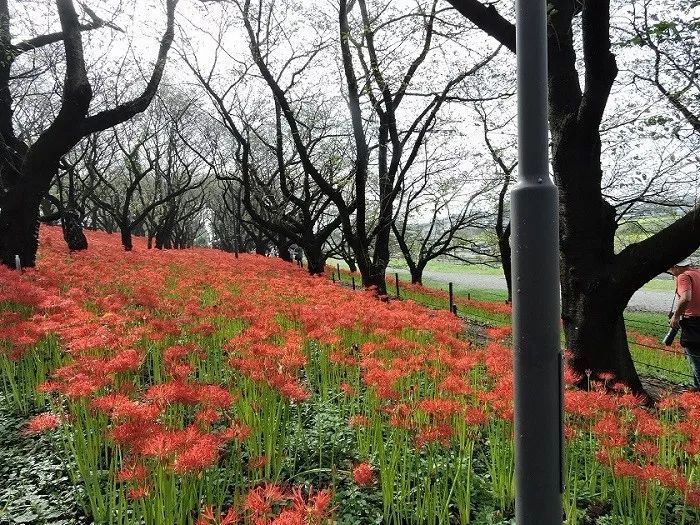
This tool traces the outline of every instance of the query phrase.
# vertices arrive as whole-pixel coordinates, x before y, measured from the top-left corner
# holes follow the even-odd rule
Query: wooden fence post
[[[449,309],[451,313],[454,313],[454,306],[453,287],[453,283],[449,282],[448,286],[449,300]]]

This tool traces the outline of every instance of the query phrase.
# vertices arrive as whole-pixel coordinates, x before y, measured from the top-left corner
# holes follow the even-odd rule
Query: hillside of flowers
[[[71,483],[79,493],[84,514],[97,524],[146,525],[511,524],[514,496],[511,351],[506,343],[507,329],[491,329],[486,345],[468,341],[462,321],[445,311],[430,310],[407,300],[380,301],[371,293],[352,290],[278,259],[204,249],[149,251],[137,238],[134,252],[124,253],[116,236],[88,232],[90,250],[69,255],[58,228],[45,227],[37,267],[21,273],[0,267],[0,402],[24,417],[21,432],[26,440],[49,438],[61,453]],[[700,524],[700,394],[688,393],[662,399],[653,410],[644,407],[610,376],[585,392],[566,386],[566,524]],[[567,384],[577,379],[567,370]]]

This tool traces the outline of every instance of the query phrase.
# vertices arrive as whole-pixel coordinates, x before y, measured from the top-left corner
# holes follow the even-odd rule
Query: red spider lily
[[[357,485],[362,486],[370,486],[374,483],[375,477],[375,473],[373,467],[368,463],[361,463],[354,467],[352,471],[353,479]]]
[[[361,414],[357,414],[350,417],[348,421],[349,426],[358,428],[362,428],[370,426],[370,421],[368,417]]]
[[[262,455],[257,457],[250,459],[248,463],[248,467],[253,470],[263,468],[268,463],[269,459],[266,455]]]
[[[42,228],[42,252],[37,270],[21,274],[0,269],[0,298],[26,305],[28,313],[0,312],[0,338],[9,342],[2,351],[14,359],[36,350],[32,346],[50,333],[59,341],[64,365],[53,371],[40,389],[81,418],[98,416],[97,439],[111,440],[127,459],[114,475],[145,497],[163,490],[149,478],[165,471],[174,478],[197,479],[203,469],[217,467],[221,447],[232,440],[232,458],[246,457],[253,429],[234,416],[254,421],[274,403],[301,404],[314,394],[317,353],[330,356],[331,384],[350,397],[335,398],[361,413],[349,418],[349,426],[369,426],[383,433],[387,424],[415,437],[415,448],[432,443],[448,447],[454,445],[452,425],[476,439],[488,432],[510,432],[511,425],[488,425],[495,419],[512,420],[512,352],[506,340],[509,328],[492,329],[485,349],[463,340],[463,322],[447,312],[429,311],[409,301],[377,302],[371,293],[350,291],[308,276],[284,263],[243,254],[234,262],[230,256],[213,250],[148,251],[138,238],[134,253],[115,257],[117,245],[109,235],[90,232],[91,250],[69,256],[60,240],[60,229]],[[690,393],[660,401],[660,413],[640,409],[639,400],[607,374],[599,374],[590,393],[568,387],[565,396],[567,416],[565,432],[572,445],[600,449],[596,455],[606,471],[616,468],[618,475],[632,475],[634,491],[657,484],[673,488],[693,502],[695,487],[690,471],[700,453],[700,396]],[[238,523],[310,523],[316,506],[311,494],[282,489],[259,513],[248,507],[231,521]],[[507,305],[458,299],[458,303],[498,313],[509,313]],[[257,479],[268,457],[253,458],[243,475]],[[198,518],[204,524],[224,522],[219,509],[204,509]],[[582,380],[568,368],[565,377],[569,384]],[[380,477],[366,464],[370,486]],[[255,429],[254,446],[265,429]],[[190,501],[206,501],[199,491]],[[446,298],[445,292],[434,292],[434,297]],[[367,432],[359,431],[362,440],[367,443]],[[421,453],[408,446],[407,454]]]
[[[252,512],[254,516],[262,517],[266,517],[273,511],[273,505],[281,503],[288,499],[281,487],[275,484],[269,483],[268,482],[249,491],[245,499],[244,508]]]
[[[240,422],[236,421],[232,421],[229,426],[229,427],[222,431],[220,435],[222,439],[226,441],[233,440],[241,442],[248,438],[252,432],[251,427]]]
[[[416,447],[421,448],[430,443],[438,443],[444,446],[448,446],[451,438],[454,434],[454,428],[447,424],[440,424],[431,426],[421,429],[416,438]]]
[[[502,341],[511,336],[512,334],[512,330],[510,326],[504,326],[502,327],[491,327],[486,330],[486,334],[488,338],[494,341]]]
[[[450,374],[440,383],[439,388],[442,391],[451,393],[455,395],[468,395],[472,392],[472,388],[460,375],[454,374]]]
[[[117,472],[116,477],[117,481],[122,482],[136,481],[140,483],[146,480],[150,473],[145,465],[138,463],[127,463]]]
[[[477,407],[467,407],[464,412],[464,418],[466,422],[470,425],[480,426],[485,424],[488,419],[487,414],[481,409]]]
[[[221,415],[218,411],[212,408],[205,408],[205,409],[198,411],[195,416],[195,421],[201,425],[208,426],[214,423],[220,419]]]
[[[305,522],[313,524],[319,524],[329,517],[332,511],[330,504],[333,498],[333,491],[326,489],[315,492],[310,487],[307,499],[304,496],[300,487],[295,487],[292,492],[292,511],[297,512],[305,518]]]
[[[136,487],[129,489],[126,494],[128,499],[133,500],[138,500],[143,499],[149,496],[151,491],[150,487],[146,485],[141,485]]]
[[[195,525],[216,525],[217,521],[214,513],[213,506],[207,504],[201,511],[197,521]]]
[[[180,473],[201,471],[214,465],[218,459],[219,455],[220,440],[215,435],[201,435],[194,441],[185,445],[182,449],[177,452],[173,465],[174,471]]]
[[[642,441],[634,444],[634,448],[636,452],[645,457],[649,458],[653,458],[658,456],[659,452],[659,448],[656,444],[649,441]]]
[[[61,424],[61,418],[54,414],[48,413],[44,413],[33,417],[27,422],[23,429],[23,433],[28,434],[38,434],[55,429]]]
[[[454,400],[448,399],[432,398],[434,399],[426,399],[422,400],[417,403],[417,408],[436,419],[441,420],[447,419],[457,412],[461,411],[462,407],[461,403]]]
[[[355,391],[353,387],[350,384],[346,383],[342,383],[339,385],[339,389],[344,393],[349,396],[353,396],[355,395]]]

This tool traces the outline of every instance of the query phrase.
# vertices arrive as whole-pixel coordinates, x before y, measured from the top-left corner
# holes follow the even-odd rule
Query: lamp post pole
[[[557,189],[549,177],[548,134],[546,0],[516,0],[517,89],[518,103],[518,181],[511,193],[513,310],[514,375],[515,401],[516,525],[561,525],[563,520],[562,496],[563,488],[562,375],[562,357],[560,345],[560,314],[558,203]]]

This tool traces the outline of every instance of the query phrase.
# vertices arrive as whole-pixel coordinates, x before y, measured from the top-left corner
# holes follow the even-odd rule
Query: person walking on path
[[[670,319],[669,323],[673,328],[681,330],[680,342],[686,354],[694,380],[693,390],[700,391],[700,269],[691,265],[690,261],[686,260],[673,266],[670,270],[676,281],[677,307]]]

